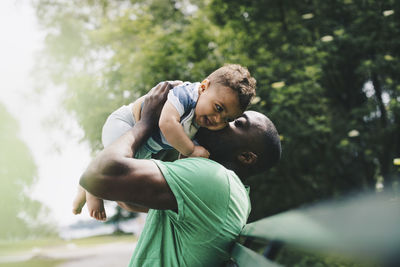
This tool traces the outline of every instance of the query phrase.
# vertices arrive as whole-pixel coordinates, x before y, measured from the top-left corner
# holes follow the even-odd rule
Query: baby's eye
[[[215,109],[216,107],[217,112],[219,112],[219,113],[223,111],[223,108],[217,104],[215,104]]]

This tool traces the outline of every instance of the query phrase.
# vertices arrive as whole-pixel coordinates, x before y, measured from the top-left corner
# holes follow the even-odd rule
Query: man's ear
[[[238,155],[238,160],[245,165],[252,165],[256,163],[258,158],[256,154],[252,152],[242,152],[242,153]]]
[[[210,84],[210,81],[207,79],[206,79],[202,81],[200,87],[200,93],[202,93],[206,90],[207,90]]]

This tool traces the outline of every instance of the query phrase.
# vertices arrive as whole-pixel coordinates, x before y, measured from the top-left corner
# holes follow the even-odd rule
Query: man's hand
[[[146,96],[144,101],[144,105],[141,114],[141,121],[142,121],[153,128],[155,128],[158,124],[159,119],[161,111],[166,101],[169,90],[178,85],[182,83],[181,81],[169,81],[165,82],[161,82],[156,86],[152,88]]]

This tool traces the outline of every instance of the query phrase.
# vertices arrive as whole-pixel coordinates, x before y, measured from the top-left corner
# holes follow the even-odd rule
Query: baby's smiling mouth
[[[211,126],[212,124],[212,123],[208,118],[207,116],[204,116],[204,122],[206,126]]]

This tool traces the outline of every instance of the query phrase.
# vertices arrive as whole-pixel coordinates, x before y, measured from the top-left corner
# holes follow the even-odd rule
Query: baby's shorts
[[[113,112],[107,119],[103,127],[102,132],[102,143],[104,147],[106,147],[132,128],[136,122],[132,112],[133,103],[122,106]],[[143,159],[147,159],[151,158],[152,151],[148,150],[145,145],[142,145],[135,154],[135,158]]]

